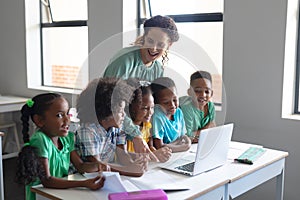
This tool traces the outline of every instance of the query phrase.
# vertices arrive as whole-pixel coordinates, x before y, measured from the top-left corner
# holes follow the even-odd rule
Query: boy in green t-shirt
[[[188,90],[188,96],[184,96],[179,99],[181,109],[183,113],[186,126],[187,134],[191,139],[193,143],[197,143],[201,130],[204,129],[216,126],[215,121],[215,110],[214,103],[210,101],[213,95],[212,84],[212,78],[210,73],[206,71],[197,71],[191,75],[190,80],[190,87]]]

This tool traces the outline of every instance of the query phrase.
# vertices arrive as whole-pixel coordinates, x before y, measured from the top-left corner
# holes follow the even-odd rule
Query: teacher
[[[133,78],[137,78],[151,82],[155,79],[163,76],[164,69],[167,61],[168,61],[168,50],[171,45],[179,39],[179,35],[174,20],[170,17],[158,15],[148,19],[144,23],[144,34],[136,39],[134,46],[126,47],[122,49],[114,55],[106,69],[103,76],[106,77],[118,77],[124,79]],[[162,58],[161,62],[158,61],[159,58]]]

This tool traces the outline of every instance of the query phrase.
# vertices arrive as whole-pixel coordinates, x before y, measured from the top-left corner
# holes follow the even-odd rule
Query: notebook
[[[169,170],[191,176],[197,175],[204,172],[214,169],[225,164],[227,160],[227,156],[229,149],[229,144],[231,140],[233,129],[233,123],[228,124],[211,128],[202,130],[199,138],[197,146],[196,151],[189,151],[181,157],[170,163],[165,163],[167,164],[160,167],[163,169]]]

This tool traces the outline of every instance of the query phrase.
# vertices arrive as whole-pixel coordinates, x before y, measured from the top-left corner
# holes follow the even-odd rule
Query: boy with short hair
[[[191,75],[190,80],[190,87],[188,90],[188,96],[180,97],[179,101],[180,103],[180,107],[182,111],[184,116],[187,134],[191,139],[193,143],[197,143],[201,130],[212,127],[216,126],[215,121],[215,110],[214,103],[210,101],[213,95],[212,84],[212,78],[210,73],[206,71],[196,71]]]

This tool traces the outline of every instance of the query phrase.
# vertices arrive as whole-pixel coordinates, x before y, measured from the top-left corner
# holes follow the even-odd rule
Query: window
[[[300,99],[299,87],[300,79],[299,81],[300,65],[299,60],[300,56],[299,33],[299,0],[289,0],[287,10],[286,28],[285,45],[284,70],[283,82],[282,101],[282,117],[289,119],[295,119],[299,120],[300,116],[299,97]]]
[[[300,30],[299,32],[300,28],[299,14],[300,14],[298,11],[298,19],[297,26],[298,24],[297,37],[297,48],[296,61],[296,65],[295,86],[295,98],[294,103],[295,101],[294,108],[294,113],[296,114],[300,114],[300,91],[299,93],[300,87],[299,88],[300,80]]]
[[[87,20],[88,16],[87,11],[87,0],[49,0],[31,1],[27,0],[25,3],[26,7],[26,42],[28,87],[36,89],[58,90],[54,88],[60,88],[59,91],[64,92],[70,92],[75,89],[81,89],[88,83],[88,67],[81,67],[87,64],[88,52],[88,33]]]
[[[48,86],[71,88],[81,89],[86,84],[79,75],[80,74],[81,66],[88,57],[88,39],[87,16],[87,0],[46,0],[41,2],[41,20],[42,54],[42,67],[43,73],[42,75],[43,85]]]
[[[203,1],[205,0],[191,0],[187,1],[177,0],[166,0],[162,1],[158,0],[140,0],[138,7],[138,28],[140,28],[145,19],[157,15],[167,15],[174,19],[181,37],[178,42],[174,43],[170,49],[168,66],[165,71],[165,75],[166,75],[181,83],[176,85],[179,92],[179,96],[187,95],[186,91],[189,86],[189,79],[191,74],[197,70],[205,70],[210,72],[213,77],[213,85],[214,95],[213,100],[217,106],[222,104],[222,70],[223,48],[223,1],[217,0]]]

